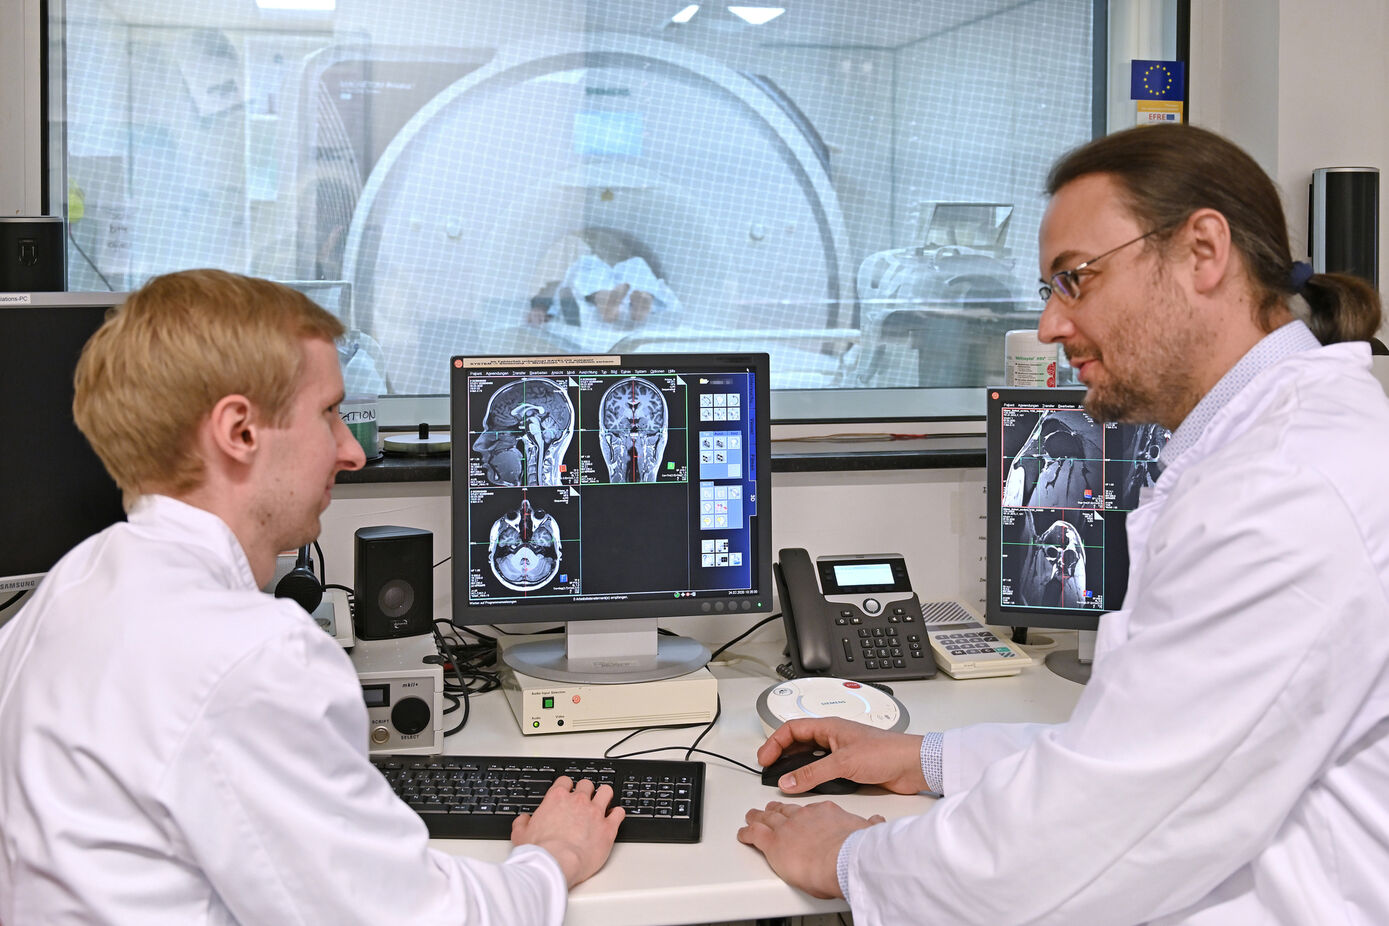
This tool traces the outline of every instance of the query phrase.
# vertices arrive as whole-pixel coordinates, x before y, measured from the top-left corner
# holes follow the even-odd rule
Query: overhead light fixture
[[[700,9],[699,4],[690,4],[670,18],[672,22],[681,24],[689,22]]]
[[[751,25],[762,25],[780,16],[785,12],[785,8],[777,7],[728,6],[728,11]]]
[[[335,10],[337,0],[255,0],[256,7],[262,10],[321,12],[331,12]]]

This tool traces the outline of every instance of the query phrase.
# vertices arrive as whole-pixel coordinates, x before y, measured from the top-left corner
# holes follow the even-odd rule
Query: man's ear
[[[1231,268],[1232,245],[1229,225],[1223,214],[1214,209],[1204,208],[1196,211],[1187,220],[1185,232],[1189,246],[1193,272],[1192,284],[1196,292],[1204,295],[1213,292],[1226,278]]]
[[[224,397],[215,404],[205,423],[205,433],[213,448],[231,462],[248,464],[252,461],[259,446],[259,433],[261,418],[255,405],[245,395],[233,394]]]

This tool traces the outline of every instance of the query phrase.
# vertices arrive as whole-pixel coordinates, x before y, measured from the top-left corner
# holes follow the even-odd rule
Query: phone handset
[[[780,549],[774,572],[791,661],[798,674],[828,673],[833,663],[830,634],[830,618],[825,612],[827,603],[821,595],[814,565],[807,550],[800,548]]]

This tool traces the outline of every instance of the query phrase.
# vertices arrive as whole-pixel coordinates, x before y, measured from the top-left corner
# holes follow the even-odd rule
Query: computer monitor
[[[4,432],[8,441],[0,462],[0,597],[35,587],[44,574],[77,543],[124,517],[121,494],[72,420],[73,376],[82,347],[103,321],[107,310],[123,301],[125,294],[37,293],[29,294],[0,294],[0,391],[4,404]]]
[[[657,619],[766,611],[772,600],[768,357],[765,353],[653,354],[593,356],[453,357],[451,370],[453,615],[455,625],[565,622],[565,638],[507,647],[503,657],[513,669],[539,678],[582,683],[633,682],[678,676],[702,667],[710,654],[694,639],[657,633]]]
[[[1085,389],[990,388],[987,395],[987,490],[986,618],[990,624],[1095,631],[1103,614],[1122,607],[1128,579],[1127,514],[1138,505],[1140,490],[1158,479],[1158,455],[1170,435],[1159,425],[1098,423],[1084,408]],[[1049,655],[1047,664],[1062,672],[1061,664],[1074,655]]]

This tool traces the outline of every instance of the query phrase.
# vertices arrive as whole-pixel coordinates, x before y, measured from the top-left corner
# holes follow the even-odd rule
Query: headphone
[[[323,588],[314,571],[310,551],[310,545],[306,544],[299,549],[295,565],[291,571],[282,577],[276,585],[274,592],[275,597],[292,599],[311,614],[317,609],[323,598]]]

